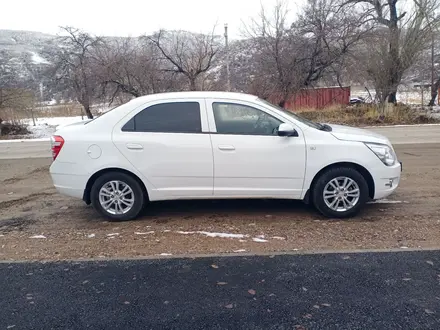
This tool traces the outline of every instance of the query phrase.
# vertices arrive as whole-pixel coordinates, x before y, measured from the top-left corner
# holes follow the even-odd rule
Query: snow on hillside
[[[32,56],[31,58],[33,63],[38,64],[49,64],[49,62],[38,54],[39,53],[34,52],[30,52]]]

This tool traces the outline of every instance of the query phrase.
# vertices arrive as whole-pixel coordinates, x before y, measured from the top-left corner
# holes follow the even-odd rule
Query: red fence
[[[350,100],[350,87],[326,87],[322,88],[306,89],[300,91],[294,96],[289,99],[286,103],[284,107],[287,109],[292,110],[304,109],[308,108],[313,109],[323,109],[330,106],[335,105],[348,105]]]

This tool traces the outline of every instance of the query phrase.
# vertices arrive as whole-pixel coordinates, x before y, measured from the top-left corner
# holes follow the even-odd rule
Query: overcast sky
[[[1,9],[0,29],[27,30],[55,34],[59,32],[59,26],[68,25],[80,28],[94,34],[112,36],[136,36],[146,33],[151,33],[161,28],[168,29],[182,29],[194,32],[210,32],[217,21],[217,33],[223,33],[224,24],[228,23],[231,38],[240,38],[242,21],[246,21],[258,14],[261,4],[268,9],[274,6],[277,0],[121,0],[117,1],[113,0],[17,0],[11,1],[1,0]],[[286,0],[292,15],[298,10],[298,6],[306,0]]]

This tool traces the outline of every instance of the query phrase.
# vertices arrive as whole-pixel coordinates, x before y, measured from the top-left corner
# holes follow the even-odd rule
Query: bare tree
[[[254,59],[258,65],[255,74],[256,82],[264,83],[261,89],[267,94],[275,94],[279,100],[279,105],[283,106],[290,97],[302,88],[311,86],[320,80],[326,71],[333,69],[362,37],[366,31],[361,25],[365,18],[362,13],[353,12],[349,14],[343,10],[338,10],[334,0],[309,0],[303,12],[296,21],[288,25],[287,18],[288,12],[284,2],[279,1],[273,10],[272,15],[268,15],[263,7],[258,20],[254,20],[246,28],[246,33],[254,42],[254,47],[260,50],[254,55]]]
[[[156,48],[150,44],[146,44],[141,40],[137,38],[119,38],[115,40],[106,40],[104,44],[96,50],[96,58],[98,66],[98,74],[104,88],[103,93],[111,92],[110,103],[112,103],[116,96],[122,93],[135,97],[148,94],[173,90],[178,81],[173,72],[163,72],[161,66],[161,56]]]
[[[211,68],[214,60],[221,46],[218,42],[213,30],[211,35],[194,34],[183,31],[175,31],[169,32],[162,30],[152,36],[147,38],[160,52],[163,59],[169,64],[169,68],[165,68],[164,71],[184,75],[187,79],[189,83],[189,88],[192,92],[198,89],[197,83],[199,78]]]
[[[11,109],[24,108],[29,104],[29,100],[31,97],[32,92],[30,91],[30,87],[26,78],[21,76],[14,62],[14,57],[3,50],[0,53],[0,110],[7,108]]]
[[[94,37],[73,27],[61,27],[67,35],[60,38],[61,44],[54,57],[54,65],[53,69],[56,79],[62,83],[66,83],[72,90],[76,99],[82,106],[88,118],[92,119],[91,105],[99,87],[99,82],[94,71],[94,50],[102,43],[102,39],[98,37]]]
[[[376,61],[371,61],[367,67],[367,72],[374,83],[379,100],[383,102],[387,100],[391,103],[396,103],[397,90],[404,74],[416,61],[421,52],[428,46],[432,36],[432,31],[440,24],[440,19],[437,15],[430,19],[427,13],[433,13],[439,6],[439,0],[412,0],[413,8],[409,11],[399,10],[398,3],[403,6],[407,3],[396,0],[349,0],[341,3],[341,8],[345,7],[362,9],[370,15],[369,22],[375,24],[375,33],[365,45],[366,55],[370,58],[375,57]]]

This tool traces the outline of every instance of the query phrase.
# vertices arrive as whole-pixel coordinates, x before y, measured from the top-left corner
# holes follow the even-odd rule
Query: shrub
[[[25,135],[30,134],[30,133],[26,126],[22,124],[17,122],[11,123],[3,122],[0,118],[0,136],[8,136]]]
[[[406,105],[399,104],[394,107],[393,111],[385,116],[381,115],[380,114],[377,107],[373,105],[364,105],[348,107],[336,109],[308,111],[300,112],[300,115],[311,120],[322,123],[329,123],[354,126],[385,125],[406,124],[415,124],[440,123],[440,119],[433,118],[419,112]]]

